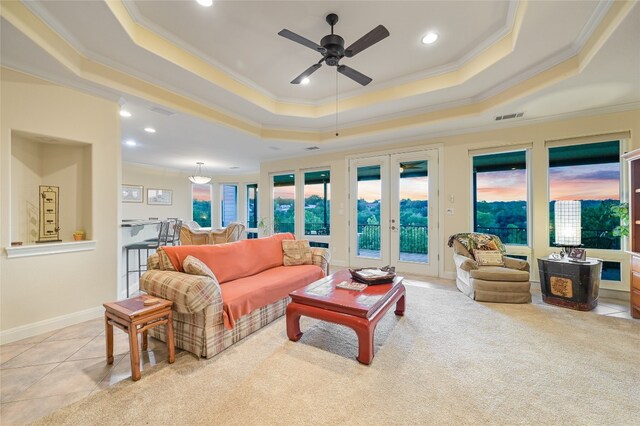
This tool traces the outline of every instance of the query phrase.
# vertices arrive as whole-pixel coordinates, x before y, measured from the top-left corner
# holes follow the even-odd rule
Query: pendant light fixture
[[[202,162],[198,162],[195,164],[197,164],[195,172],[193,175],[188,177],[188,178],[192,183],[197,184],[205,184],[209,183],[212,179],[210,176],[206,176],[202,171],[202,166],[205,164]]]

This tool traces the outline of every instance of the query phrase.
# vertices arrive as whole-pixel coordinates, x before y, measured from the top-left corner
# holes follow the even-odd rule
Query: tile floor
[[[26,424],[93,393],[109,387],[123,380],[130,380],[130,364],[127,335],[119,329],[114,328],[114,365],[107,365],[105,361],[104,319],[100,318],[12,343],[0,346],[0,425],[5,426]],[[144,379],[144,371],[167,359],[166,344],[150,337],[148,351],[141,351],[141,361],[142,379]],[[600,299],[598,307],[587,314],[595,314],[629,318],[628,302],[612,299]],[[406,277],[407,284],[453,291],[457,291],[454,281],[434,278]],[[539,292],[533,285],[532,289],[533,303],[543,303]]]

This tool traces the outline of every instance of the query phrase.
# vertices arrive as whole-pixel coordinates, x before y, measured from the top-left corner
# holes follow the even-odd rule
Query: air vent
[[[175,112],[158,107],[154,106],[149,109],[152,111],[165,116],[170,116],[175,115]]]
[[[520,113],[515,113],[507,114],[495,117],[495,121],[506,120],[510,119],[519,118],[523,116],[524,114],[524,112],[518,112]]]
[[[317,146],[313,146],[309,147],[306,147],[305,150],[312,151],[314,150],[318,150],[321,149]]]
[[[241,167],[237,166],[231,166],[233,167],[230,167],[228,168],[233,170],[234,169],[238,169]]]

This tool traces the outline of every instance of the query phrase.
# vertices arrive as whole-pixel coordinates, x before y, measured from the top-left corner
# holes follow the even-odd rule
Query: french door
[[[350,228],[349,248],[350,266],[357,267],[393,265],[398,272],[438,276],[438,253],[437,198],[438,154],[437,150],[425,151],[377,156],[350,160]]]

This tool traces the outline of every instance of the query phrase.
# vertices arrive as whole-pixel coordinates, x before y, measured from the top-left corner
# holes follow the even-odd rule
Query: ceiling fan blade
[[[345,56],[352,57],[371,46],[389,36],[390,34],[388,30],[382,25],[379,25],[372,30],[353,43],[345,49]]]
[[[371,78],[345,65],[341,65],[337,67],[337,71],[350,78],[360,84],[365,86],[373,80]]]
[[[315,43],[308,39],[290,31],[286,29],[282,29],[278,34],[279,35],[297,43],[301,44],[314,50],[321,53],[325,53],[326,49],[316,43]]]
[[[293,80],[292,79],[291,84],[300,84],[304,78],[307,78],[322,66],[321,63],[316,63],[310,67],[297,77]]]

